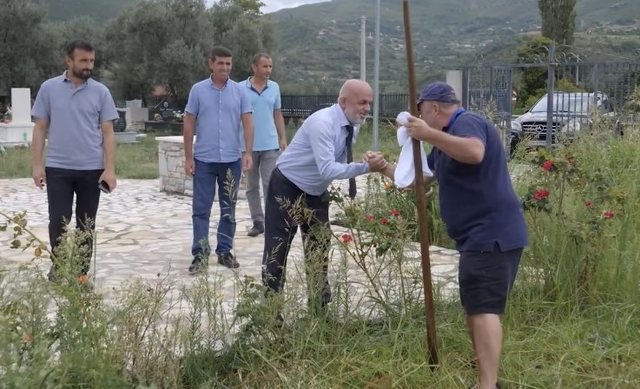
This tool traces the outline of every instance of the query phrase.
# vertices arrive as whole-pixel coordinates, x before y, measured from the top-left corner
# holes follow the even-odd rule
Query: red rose
[[[381,217],[380,219],[380,223],[384,225],[388,224],[389,222],[389,220],[385,217]]]
[[[400,216],[400,212],[396,209],[392,209],[390,212],[391,215],[395,217],[399,217]]]
[[[609,210],[605,210],[602,214],[603,218],[608,219],[614,218],[615,214],[613,211]]]
[[[353,237],[351,234],[347,233],[343,233],[341,236],[341,238],[342,242],[346,244],[352,241],[353,241]]]
[[[367,219],[368,222],[373,222],[375,218],[374,217],[373,215],[367,215],[366,219]]]
[[[551,160],[547,160],[543,163],[542,168],[542,169],[548,172],[551,171],[551,170],[553,166],[553,162]]]
[[[537,201],[544,200],[542,199],[548,198],[549,194],[550,194],[548,190],[546,188],[542,188],[535,191],[533,195],[533,198]]]

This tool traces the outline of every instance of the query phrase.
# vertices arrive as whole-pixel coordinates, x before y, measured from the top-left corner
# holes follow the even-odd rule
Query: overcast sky
[[[283,8],[291,8],[306,4],[319,3],[317,2],[329,1],[327,0],[260,0],[266,5],[261,9],[263,13],[271,13]],[[206,3],[209,5],[213,4],[216,0],[206,0]]]

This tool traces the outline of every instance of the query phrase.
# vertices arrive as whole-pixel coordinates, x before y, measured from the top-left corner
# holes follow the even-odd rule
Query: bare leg
[[[467,316],[467,322],[469,326],[475,354],[478,364],[480,376],[480,389],[492,389],[496,388],[502,343],[502,328],[499,315],[493,314],[476,314]]]

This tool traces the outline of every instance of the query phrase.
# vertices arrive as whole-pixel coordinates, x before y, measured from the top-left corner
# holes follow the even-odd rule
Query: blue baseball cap
[[[418,106],[425,101],[430,101],[446,103],[451,104],[459,104],[460,100],[457,98],[453,89],[451,86],[444,82],[434,82],[427,85],[423,88],[417,101]]]

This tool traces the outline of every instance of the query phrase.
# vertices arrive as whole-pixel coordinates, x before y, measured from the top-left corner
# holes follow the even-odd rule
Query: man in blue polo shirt
[[[217,228],[217,245],[215,251],[218,257],[218,263],[229,268],[239,268],[237,260],[231,252],[236,228],[235,213],[238,186],[242,170],[251,169],[253,137],[252,106],[244,88],[229,78],[232,65],[232,54],[227,48],[217,47],[212,50],[208,64],[211,71],[211,77],[192,85],[185,111],[183,130],[185,157],[185,173],[193,177],[193,197],[192,216],[193,226],[192,263],[189,268],[189,272],[194,274],[206,269],[210,252],[208,237],[211,210],[217,187],[220,207],[220,217]],[[241,128],[243,129],[245,152],[242,151]],[[196,137],[194,146],[194,132]]]
[[[247,189],[246,193],[253,225],[249,231],[248,236],[254,237],[264,232],[264,216],[260,194],[260,183],[262,179],[262,188],[265,199],[270,178],[281,150],[285,149],[287,145],[284,120],[281,110],[281,100],[279,86],[276,82],[269,79],[272,71],[272,59],[268,54],[260,53],[254,57],[252,65],[253,76],[242,83],[247,89],[253,109],[254,135],[254,140],[252,160],[253,165],[247,174]]]
[[[76,197],[76,227],[87,232],[87,240],[83,245],[83,261],[78,275],[86,275],[89,267],[93,244],[92,236],[100,197],[99,182],[111,192],[116,188],[115,162],[115,138],[112,121],[118,118],[113,99],[107,87],[91,78],[95,57],[95,48],[87,41],[74,41],[67,44],[65,62],[68,68],[62,75],[45,81],[39,89],[32,111],[35,120],[32,143],[32,175],[35,185],[42,189],[46,184],[49,212],[49,237],[54,257],[48,279],[55,281],[63,258],[57,251],[66,224],[71,219],[74,193]],[[43,149],[48,136],[46,167],[43,163]]]
[[[453,238],[460,253],[459,276],[460,297],[466,316],[480,373],[480,388],[496,388],[502,341],[502,331],[500,316],[504,313],[507,297],[515,279],[523,249],[528,244],[527,229],[520,202],[513,189],[507,166],[504,148],[495,126],[482,116],[464,110],[451,87],[447,83],[437,82],[428,85],[422,90],[418,103],[421,118],[410,117],[406,127],[409,134],[416,139],[425,141],[434,146],[427,160],[439,184],[440,211],[449,235]],[[393,178],[393,165],[385,169],[384,174]]]

